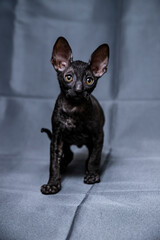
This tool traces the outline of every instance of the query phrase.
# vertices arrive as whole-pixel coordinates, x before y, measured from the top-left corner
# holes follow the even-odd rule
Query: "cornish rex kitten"
[[[88,184],[92,184],[100,182],[99,168],[103,143],[103,136],[104,114],[102,109],[96,98],[91,95],[91,93],[95,88],[99,78],[107,71],[109,56],[109,46],[106,44],[99,46],[93,53],[88,63],[80,61],[73,61],[72,55],[72,51],[66,39],[62,37],[59,37],[54,45],[51,60],[53,66],[57,72],[58,79],[61,91],[56,102],[52,117],[52,133],[47,129],[42,128],[41,132],[46,132],[51,140],[50,149],[50,170],[48,183],[41,187],[41,192],[44,194],[54,194],[61,190],[61,173],[71,161],[73,157],[73,153],[70,149],[70,145],[76,145],[79,147],[86,145],[89,151],[89,155],[86,164],[84,183]]]

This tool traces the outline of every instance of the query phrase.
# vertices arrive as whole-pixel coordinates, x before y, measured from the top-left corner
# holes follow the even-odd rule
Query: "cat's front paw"
[[[86,173],[85,177],[84,178],[84,183],[89,184],[99,183],[100,181],[100,175],[99,174],[91,173]]]
[[[58,184],[45,184],[41,186],[41,190],[42,194],[48,195],[49,194],[54,194],[58,193],[61,189],[61,184],[60,183]]]

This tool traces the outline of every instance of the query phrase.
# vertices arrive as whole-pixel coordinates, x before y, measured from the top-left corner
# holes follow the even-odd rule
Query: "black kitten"
[[[52,54],[51,61],[57,73],[59,83],[61,92],[56,102],[52,117],[52,133],[47,129],[42,128],[41,132],[46,132],[51,140],[50,149],[50,171],[48,183],[41,187],[41,192],[44,194],[54,194],[61,190],[61,176],[60,172],[64,171],[67,166],[71,161],[73,157],[73,153],[70,149],[70,145],[76,145],[79,147],[86,145],[89,151],[89,156],[86,163],[86,170],[84,179],[84,183],[91,184],[100,182],[99,168],[103,143],[103,136],[104,114],[99,102],[90,94],[95,88],[99,78],[106,72],[109,58],[109,48],[107,44],[103,44],[96,49],[91,56],[89,63],[87,63],[80,61],[73,61],[72,56],[72,51],[66,39],[62,37],[59,37],[54,45]]]

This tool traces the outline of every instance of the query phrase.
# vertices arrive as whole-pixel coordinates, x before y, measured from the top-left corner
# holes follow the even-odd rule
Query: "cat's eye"
[[[87,85],[92,85],[94,83],[94,79],[90,77],[87,77],[86,82]]]
[[[65,81],[67,82],[71,82],[73,79],[72,75],[69,74],[65,76]]]

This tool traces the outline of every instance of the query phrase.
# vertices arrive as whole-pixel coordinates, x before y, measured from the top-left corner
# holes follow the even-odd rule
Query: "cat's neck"
[[[81,113],[87,111],[87,108],[88,110],[90,104],[93,104],[91,103],[91,99],[89,96],[89,98],[84,100],[80,102],[79,100],[79,102],[75,101],[72,100],[67,98],[63,93],[60,93],[59,98],[61,102],[61,107],[63,112],[66,112],[71,114],[72,113]]]

